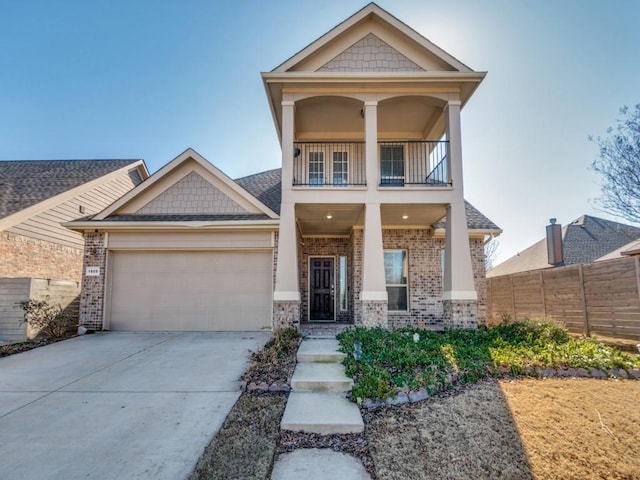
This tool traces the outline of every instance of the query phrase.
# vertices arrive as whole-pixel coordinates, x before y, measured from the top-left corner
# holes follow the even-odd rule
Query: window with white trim
[[[401,143],[397,145],[380,145],[380,170],[381,176],[380,183],[381,185],[398,186],[403,186],[405,181],[404,166],[404,147]]]
[[[388,297],[388,311],[408,311],[408,259],[407,250],[384,250],[384,262],[386,286]]]
[[[348,152],[344,151],[333,151],[333,185],[347,185],[349,182],[349,171]]]
[[[325,170],[324,159],[324,151],[308,151],[309,173],[309,185],[323,185],[324,183]]]
[[[347,282],[347,256],[339,256],[339,303],[340,311],[348,311],[348,300],[347,295],[348,291]]]

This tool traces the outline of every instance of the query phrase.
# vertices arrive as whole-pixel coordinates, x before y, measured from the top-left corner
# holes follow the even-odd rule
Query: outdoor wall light
[[[403,215],[402,218],[404,220],[408,219],[408,215]]]
[[[328,219],[332,219],[332,215],[331,214],[327,214],[326,217]]]

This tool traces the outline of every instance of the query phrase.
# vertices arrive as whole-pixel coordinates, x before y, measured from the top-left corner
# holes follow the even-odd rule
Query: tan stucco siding
[[[82,234],[72,231],[60,224],[100,212],[135,186],[134,181],[139,181],[139,175],[135,174],[124,173],[119,176],[97,186],[92,189],[58,205],[52,205],[51,208],[24,221],[8,229],[11,233],[70,247],[83,248],[84,244]]]
[[[179,181],[138,210],[137,214],[238,214],[247,213],[247,210],[196,172],[191,172]]]

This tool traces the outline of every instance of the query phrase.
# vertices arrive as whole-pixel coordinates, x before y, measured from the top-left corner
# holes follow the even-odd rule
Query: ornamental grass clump
[[[354,328],[338,335],[342,351],[347,354],[344,362],[347,374],[353,378],[352,399],[384,399],[402,392],[424,388],[430,393],[447,390],[457,383],[472,383],[489,376],[522,375],[536,375],[537,369],[554,368],[594,368],[602,370],[617,369],[627,370],[640,368],[640,357],[595,342],[589,339],[577,339],[570,336],[566,330],[552,323],[527,321],[500,325],[493,328],[480,328],[476,330],[450,330],[440,333],[408,328],[392,331],[380,329]],[[358,359],[354,359],[354,342],[360,342]]]

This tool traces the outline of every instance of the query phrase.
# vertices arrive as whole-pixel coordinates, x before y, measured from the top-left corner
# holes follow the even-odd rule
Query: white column
[[[365,133],[366,179],[368,192],[375,193],[380,181],[378,156],[377,133],[377,101],[364,101],[365,121]]]
[[[281,141],[282,159],[282,197],[278,243],[278,251],[274,297],[274,301],[300,301],[298,274],[297,241],[295,206],[291,198],[290,192],[292,191],[293,174],[294,112],[295,102],[284,99],[282,103],[282,137]]]
[[[460,113],[461,103],[457,101],[450,101],[445,109],[447,137],[449,142],[448,165],[453,191],[453,200],[447,208],[445,247],[445,266],[443,299],[448,300],[477,300],[477,294],[475,289],[464,199],[462,159]]]
[[[382,232],[381,219],[380,204],[370,203],[365,204],[365,212],[363,242],[362,273],[362,287],[360,299],[366,301],[388,301],[387,296],[385,276]]]

